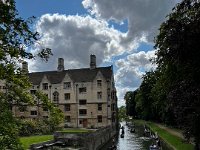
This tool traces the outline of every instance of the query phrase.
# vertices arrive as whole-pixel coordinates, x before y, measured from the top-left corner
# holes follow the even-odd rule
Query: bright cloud
[[[116,73],[115,76],[116,84],[118,91],[118,96],[120,100],[122,100],[124,95],[125,95],[126,91],[132,90],[132,91],[136,90],[139,86],[141,82],[141,78],[144,73],[144,71],[148,71],[154,69],[156,66],[151,63],[150,60],[151,58],[155,57],[155,50],[154,50],[146,52],[142,51],[128,55],[126,58],[120,59],[119,60],[115,62],[116,67],[118,68]]]
[[[123,54],[125,52],[137,48],[138,44],[130,43],[132,44],[124,46],[120,44],[123,39],[126,38],[126,34],[112,28],[109,28],[107,22],[102,20],[95,19],[89,16],[69,16],[57,14],[49,15],[51,14],[44,14],[39,20],[36,26],[37,31],[42,35],[41,40],[37,43],[36,47],[40,48],[44,47],[48,47],[52,49],[54,56],[49,59],[48,66],[41,65],[37,60],[35,64],[35,69],[40,70],[52,70],[52,67],[56,68],[57,57],[62,57],[66,60],[65,64],[66,68],[88,67],[89,61],[89,55],[93,54],[97,55],[97,64],[100,64],[106,60],[108,60],[112,57]]]
[[[176,1],[172,0],[108,0],[83,0],[83,5],[91,14],[97,16],[95,17],[101,18],[107,20],[114,20],[117,22],[123,22],[123,20],[128,19],[128,28],[129,26],[128,35],[126,41],[126,42],[130,43],[133,39],[143,36],[141,35],[146,35],[148,40],[149,38],[152,42],[153,36],[154,38],[158,30],[160,23],[163,22],[166,16],[171,10],[174,5],[175,5]]]

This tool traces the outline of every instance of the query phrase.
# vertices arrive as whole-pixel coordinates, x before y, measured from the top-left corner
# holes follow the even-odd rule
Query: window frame
[[[69,93],[64,93],[64,99],[66,100],[70,100],[71,96],[71,94]]]
[[[42,83],[42,89],[44,90],[48,90],[48,83]]]
[[[102,99],[102,92],[97,92],[97,99]]]
[[[97,118],[98,123],[102,123],[103,122],[103,118],[102,115],[98,115]]]
[[[38,115],[38,112],[36,110],[31,110],[30,113],[31,116],[37,116]],[[36,112],[36,113],[33,113],[33,112]],[[32,113],[33,113],[33,114]]]
[[[104,104],[101,103],[96,104],[98,105],[98,111],[102,111],[102,105]]]
[[[58,102],[59,100],[59,92],[55,91],[53,94],[53,100],[54,102]]]
[[[79,116],[86,116],[87,114],[87,109],[79,109]]]
[[[87,104],[87,100],[85,99],[79,99],[79,105],[86,105]]]
[[[97,87],[102,87],[102,80],[97,80]]]
[[[69,104],[65,104],[64,107],[65,112],[72,110],[71,109],[71,105]]]
[[[63,85],[63,89],[70,89],[71,87],[71,82],[64,82]]]

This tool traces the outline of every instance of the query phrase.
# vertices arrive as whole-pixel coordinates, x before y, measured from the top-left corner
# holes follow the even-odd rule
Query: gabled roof
[[[28,75],[31,83],[35,85],[39,85],[42,80],[45,75],[49,81],[53,84],[61,83],[66,74],[68,74],[73,81],[76,82],[92,82],[96,76],[99,71],[101,72],[105,79],[111,79],[113,73],[112,71],[112,67],[111,66],[107,67],[100,67],[93,69],[88,68],[76,69],[64,70],[60,72],[56,71],[51,71],[39,72],[29,73]]]

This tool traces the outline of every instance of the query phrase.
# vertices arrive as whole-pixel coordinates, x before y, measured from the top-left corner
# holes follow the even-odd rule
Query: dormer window
[[[65,89],[70,89],[71,87],[71,82],[64,82],[63,87]]]
[[[97,87],[101,87],[102,85],[102,80],[97,80]]]
[[[43,90],[48,90],[48,83],[44,83],[42,84]]]

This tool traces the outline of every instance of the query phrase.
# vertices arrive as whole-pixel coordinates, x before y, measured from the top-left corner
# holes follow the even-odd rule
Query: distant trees
[[[168,15],[167,19],[160,27],[160,32],[155,41],[156,57],[153,62],[158,66],[155,71],[147,72],[143,77],[143,82],[137,91],[136,100],[135,98],[136,105],[135,109],[138,116],[147,120],[149,119],[180,127],[184,131],[185,135],[194,137],[197,150],[200,146],[200,129],[198,126],[200,123],[200,60],[199,62],[200,54],[200,14],[200,2],[197,0],[184,0],[174,8],[173,7],[172,13]]]
[[[125,121],[127,118],[126,111],[126,107],[125,106],[121,106],[120,108],[119,106],[118,113],[118,117],[120,122]]]
[[[17,149],[21,150],[22,148],[18,138],[18,134],[21,126],[19,121],[13,116],[12,111],[12,105],[21,105],[25,103],[28,104],[34,104],[34,98],[41,100],[46,107],[50,110],[51,116],[50,120],[56,125],[60,122],[62,118],[62,114],[60,110],[52,105],[45,97],[40,94],[34,96],[29,93],[28,90],[31,86],[31,84],[28,79],[26,75],[22,72],[19,66],[21,60],[28,59],[32,59],[38,56],[43,60],[47,61],[50,55],[52,55],[51,50],[47,48],[40,51],[35,55],[26,49],[34,44],[39,38],[39,33],[31,31],[29,26],[32,22],[31,18],[26,21],[19,17],[16,9],[14,0],[0,0],[0,63],[0,81],[4,82],[5,84],[4,92],[0,92],[0,149],[4,150],[7,149]]]
[[[137,92],[138,91],[131,92],[133,91],[130,91],[126,92],[126,93],[124,97],[126,104],[126,115],[135,117],[137,115],[136,112],[135,107],[136,103],[135,100],[135,96]]]

